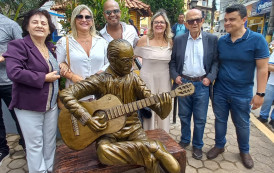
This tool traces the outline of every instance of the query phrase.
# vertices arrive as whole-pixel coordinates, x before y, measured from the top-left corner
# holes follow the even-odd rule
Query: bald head
[[[113,6],[118,8],[118,10],[119,8],[120,10],[119,5],[115,0],[108,0],[104,3],[104,7],[103,7],[105,11],[107,8],[108,8]]]
[[[190,9],[192,10],[188,10],[186,14],[186,20],[188,20],[191,16],[195,15],[196,17],[198,15],[201,19],[202,17],[202,12],[200,10],[196,9]]]

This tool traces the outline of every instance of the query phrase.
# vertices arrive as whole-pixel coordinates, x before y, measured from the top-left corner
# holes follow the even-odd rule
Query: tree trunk
[[[274,0],[272,0],[272,7],[271,9],[269,21],[267,29],[267,33],[266,38],[267,42],[271,42],[272,41],[272,37],[274,29]]]

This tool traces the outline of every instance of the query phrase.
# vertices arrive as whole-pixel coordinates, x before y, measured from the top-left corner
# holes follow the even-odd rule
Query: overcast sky
[[[216,7],[218,11],[220,8],[220,0],[216,0]],[[208,0],[208,5],[210,5],[211,7],[212,1],[213,0]]]

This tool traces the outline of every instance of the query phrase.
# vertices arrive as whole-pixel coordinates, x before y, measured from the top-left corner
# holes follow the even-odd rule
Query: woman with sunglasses
[[[61,38],[57,43],[57,48],[56,50],[58,63],[60,64],[61,75],[67,78],[66,83],[66,88],[70,85],[86,78],[96,73],[100,73],[104,71],[107,67],[109,65],[107,57],[107,49],[108,43],[101,37],[96,34],[95,24],[92,11],[85,5],[79,5],[73,10],[71,18],[71,35],[68,35],[69,49],[67,51],[67,46],[66,37]],[[88,97],[84,98],[84,100],[93,99],[93,95]],[[68,57],[69,55],[69,61]],[[70,64],[70,66],[67,65]]]
[[[171,89],[171,83],[168,64],[171,58],[172,46],[172,36],[170,24],[166,14],[163,10],[159,10],[151,19],[151,22],[149,28],[148,34],[141,37],[136,46],[134,51],[134,55],[142,57],[142,67],[140,71],[140,77],[144,80],[148,87],[152,92],[154,94],[165,92],[169,92]],[[153,112],[151,118],[147,118],[143,117],[143,126],[145,130],[150,130],[158,128],[164,129],[168,133],[170,124],[169,116],[163,120],[159,117]]]
[[[29,11],[25,16],[22,24],[23,34],[24,38],[12,41],[8,44],[8,51],[2,55],[6,58],[7,76],[13,81],[12,96],[12,100],[9,106],[10,109],[14,109],[24,137],[26,146],[26,155],[29,172],[34,173],[51,172],[53,167],[54,155],[56,147],[56,137],[57,127],[58,109],[56,104],[58,91],[59,68],[56,58],[55,47],[51,42],[51,35],[54,31],[55,27],[51,20],[50,14],[45,10],[36,10]]]

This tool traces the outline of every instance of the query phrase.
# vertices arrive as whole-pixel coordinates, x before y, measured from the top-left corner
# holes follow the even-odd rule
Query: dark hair
[[[50,14],[45,10],[36,9],[29,11],[24,17],[24,19],[22,23],[22,28],[23,32],[22,35],[23,37],[30,34],[29,33],[27,30],[29,23],[30,18],[33,16],[39,14],[37,15],[42,15],[46,17],[47,18],[50,32],[51,33],[47,36],[46,41],[50,41],[51,39],[51,35],[54,31],[55,30],[55,26],[52,22]]]
[[[239,12],[239,13],[242,19],[243,18],[247,16],[247,11],[245,6],[241,4],[234,4],[226,8],[225,12],[227,13],[231,13],[236,11]]]

